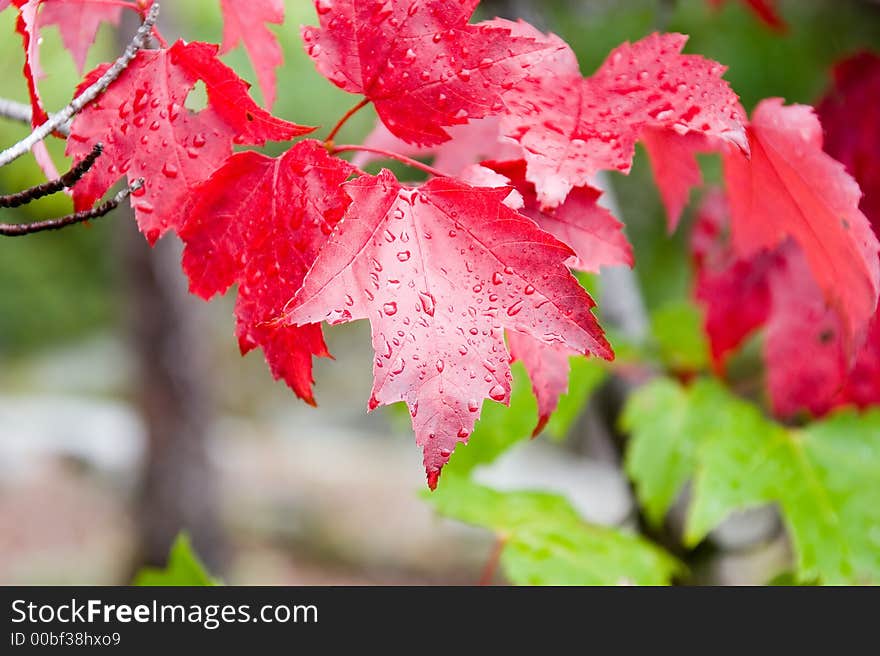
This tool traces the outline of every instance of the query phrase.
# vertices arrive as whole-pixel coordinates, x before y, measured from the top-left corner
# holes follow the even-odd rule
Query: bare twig
[[[100,218],[107,215],[134,192],[143,187],[143,180],[138,180],[133,184],[118,193],[111,199],[91,209],[64,216],[59,218],[28,224],[0,224],[0,236],[14,237],[61,229],[72,225]]]
[[[103,145],[99,142],[86,157],[69,171],[57,179],[29,188],[17,193],[8,195],[0,195],[0,208],[14,208],[55,193],[65,188],[71,188],[90,170],[103,151]]]
[[[27,104],[4,98],[0,98],[0,117],[30,125],[32,121],[32,108]],[[56,135],[60,135],[64,137],[69,136],[70,130],[70,120],[58,126],[55,131]]]
[[[0,167],[4,166],[30,151],[36,144],[42,141],[64,124],[107,89],[110,84],[117,79],[143,47],[155,24],[159,11],[159,3],[154,3],[145,17],[144,21],[123,53],[109,69],[95,82],[63,109],[52,116],[24,139],[0,153]]]

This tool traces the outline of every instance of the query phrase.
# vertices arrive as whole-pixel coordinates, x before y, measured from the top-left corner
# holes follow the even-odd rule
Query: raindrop
[[[419,292],[419,296],[421,303],[422,308],[425,313],[429,316],[433,317],[435,312],[435,308],[436,302],[435,298],[432,294],[425,292]]]
[[[392,316],[397,313],[397,302],[389,302],[383,305],[383,312],[388,316]]]

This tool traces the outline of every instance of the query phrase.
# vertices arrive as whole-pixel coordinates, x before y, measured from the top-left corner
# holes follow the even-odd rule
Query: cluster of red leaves
[[[261,346],[273,372],[307,402],[313,402],[312,357],[328,355],[319,324],[369,319],[372,328],[374,384],[368,408],[403,401],[408,405],[431,487],[457,444],[467,441],[486,399],[509,402],[512,356],[526,364],[539,402],[541,429],[567,385],[569,355],[614,356],[591,311],[594,303],[570,272],[634,263],[619,222],[600,205],[593,177],[602,170],[629,172],[638,140],[646,144],[673,227],[699,177],[695,152],[721,151],[733,186],[733,241],[739,258],[793,241],[832,309],[845,343],[856,344],[874,310],[878,293],[877,244],[857,208],[858,189],[840,165],[818,151],[817,124],[808,109],[767,100],[750,121],[716,62],[681,53],[687,38],[679,34],[657,35],[617,48],[591,77],[582,76],[570,47],[524,23],[498,19],[470,24],[478,0],[315,0],[319,26],[302,28],[307,51],[326,79],[373,104],[382,124],[367,143],[432,158],[441,175],[419,185],[402,185],[389,170],[371,177],[333,154],[333,143],[305,139],[275,159],[252,152],[233,154],[233,146],[290,140],[311,130],[276,118],[252,102],[246,83],[218,60],[218,46],[182,42],[141,53],[109,90],[74,120],[67,152],[79,162],[98,140],[106,144],[103,159],[74,190],[77,207],[89,206],[122,177],[147,181],[133,198],[138,224],[151,243],[171,230],[185,241],[184,265],[193,292],[207,298],[238,284],[237,331],[242,352]],[[221,0],[227,18],[224,49],[243,39],[268,98],[272,98],[278,49],[265,41],[265,23],[281,20],[281,2]],[[186,97],[198,80],[207,88],[208,106],[197,113],[186,108]],[[767,318],[758,311],[742,331]],[[85,86],[105,69],[100,67],[86,76]]]
[[[0,0],[0,12],[12,2],[19,10],[16,29],[22,38],[25,52],[24,74],[28,82],[35,125],[44,122],[46,115],[37,84],[44,75],[40,65],[39,50],[43,30],[49,26],[57,27],[64,46],[70,53],[80,73],[84,71],[89,51],[94,42],[101,24],[118,25],[125,8],[140,13],[147,9],[152,0],[42,0]],[[250,54],[267,106],[272,107],[276,92],[275,68],[282,64],[282,54],[276,38],[266,27],[266,23],[280,24],[284,18],[284,5],[283,0],[219,0],[225,18],[222,53],[228,52],[241,41]],[[55,171],[46,155],[40,162],[50,172]]]
[[[880,215],[880,56],[864,53],[840,63],[835,70],[835,84],[817,110],[824,126],[824,144],[817,119],[807,108],[783,110],[778,103],[761,105],[757,111],[763,115],[764,147],[752,148],[753,176],[743,173],[742,162],[726,161],[727,197],[715,192],[705,200],[691,241],[697,270],[696,295],[707,309],[707,329],[717,367],[723,368],[725,359],[748,337],[763,327],[768,389],[774,410],[785,418],[805,410],[818,415],[844,404],[866,405],[880,403],[880,317],[871,301],[876,277],[842,278],[841,263],[847,259],[876,258]],[[790,225],[801,216],[803,237],[778,244],[765,239],[782,221]],[[755,216],[755,240],[742,230],[729,235],[728,228],[738,215]],[[844,235],[822,229],[839,221],[846,229]],[[859,189],[838,163],[842,163],[865,192],[861,199]],[[787,194],[774,196],[782,179]],[[828,219],[817,224],[811,217]]]

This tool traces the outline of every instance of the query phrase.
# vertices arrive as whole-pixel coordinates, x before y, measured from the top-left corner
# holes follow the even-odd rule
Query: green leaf
[[[185,533],[179,534],[171,548],[167,565],[165,569],[155,568],[144,568],[137,573],[134,580],[134,586],[214,586],[221,585],[220,581],[209,574],[193,550],[189,538]]]
[[[635,483],[637,495],[641,502],[647,518],[655,527],[660,525],[684,485],[691,477],[695,468],[696,442],[686,431],[689,405],[689,398],[685,391],[675,383],[667,379],[658,379],[633,395],[627,404],[621,420],[623,429],[634,435],[629,445],[625,464],[627,472]]]
[[[813,586],[817,583],[809,581],[801,581],[794,572],[785,572],[776,576],[765,584],[768,586],[780,586],[784,587],[801,586]]]
[[[503,541],[501,564],[508,579],[515,584],[544,585],[612,585],[623,584],[656,585],[668,584],[673,576],[683,570],[681,564],[661,549],[638,537],[616,529],[598,526],[585,522],[564,498],[554,494],[538,492],[500,492],[477,484],[461,476],[449,476],[436,492],[424,495],[439,513],[466,523],[490,529]]]
[[[735,510],[771,503],[778,504],[795,547],[797,579],[831,584],[880,582],[880,457],[880,409],[861,414],[849,409],[801,429],[786,428],[764,417],[756,407],[734,396],[715,381],[700,381],[688,391],[669,381],[658,381],[642,389],[630,401],[624,415],[624,426],[633,433],[627,456],[627,469],[636,482],[637,494],[655,520],[668,510],[685,479],[693,478],[693,492],[685,529],[685,542],[693,546]],[[674,473],[656,471],[670,466]],[[663,420],[663,408],[672,416]]]
[[[700,309],[692,303],[685,301],[676,301],[665,305],[651,314],[652,332],[657,344],[661,360],[667,368],[673,371],[686,371],[693,372],[705,370],[710,362],[710,351],[703,327],[703,318]]]

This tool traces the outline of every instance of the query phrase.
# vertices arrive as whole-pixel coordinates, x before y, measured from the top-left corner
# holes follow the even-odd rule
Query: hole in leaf
[[[206,86],[203,81],[198,80],[192,90],[188,95],[185,101],[185,107],[191,111],[196,113],[201,111],[207,107],[208,98]]]

